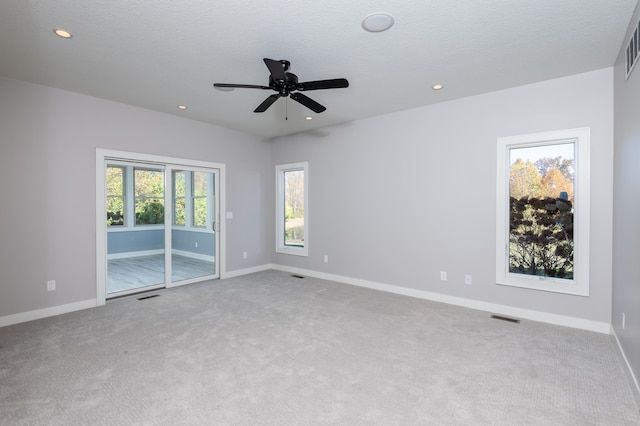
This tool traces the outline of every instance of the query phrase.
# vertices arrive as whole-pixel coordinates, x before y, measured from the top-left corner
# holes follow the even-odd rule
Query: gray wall
[[[172,249],[209,256],[215,256],[215,233],[201,232],[173,228],[172,231]]]
[[[2,199],[0,205],[0,317],[96,298],[95,222],[96,188],[95,163],[96,147],[225,163],[227,174],[227,209],[235,214],[226,224],[227,251],[226,270],[231,271],[269,263],[272,245],[271,233],[272,220],[261,213],[272,200],[273,173],[268,160],[271,150],[269,143],[255,137],[208,124],[55,89],[0,77],[0,180]],[[57,291],[46,292],[46,282],[49,278],[57,280]],[[248,259],[241,258],[243,250],[249,253]]]
[[[160,249],[164,250],[164,229],[155,229],[151,230],[144,230],[109,232],[107,232],[107,254],[118,254],[139,251],[156,250]]]
[[[615,133],[613,225],[613,303],[612,324],[636,377],[640,379],[640,65],[637,64],[629,79],[625,79],[624,49],[631,34],[629,30],[614,69],[615,112]],[[640,11],[636,10],[630,25],[636,24],[640,18]],[[626,328],[622,329],[622,313],[626,313]]]
[[[342,125],[276,139],[273,146],[273,164],[309,161],[309,251],[309,258],[274,254],[274,263],[349,277],[555,314],[608,323],[611,317],[611,277],[613,122],[612,68],[597,71],[362,120]],[[591,126],[591,246],[590,297],[581,297],[495,285],[496,141],[498,137],[574,128]],[[464,274],[473,275],[473,285],[464,285]],[[440,282],[439,271],[448,271],[448,282]],[[329,255],[329,263],[323,263],[323,255]]]
[[[164,250],[164,229],[154,229],[152,230],[135,230],[123,231],[121,230],[107,233],[107,255],[152,250]],[[209,256],[215,256],[215,234],[206,232],[200,232],[174,228],[172,231],[172,249]]]

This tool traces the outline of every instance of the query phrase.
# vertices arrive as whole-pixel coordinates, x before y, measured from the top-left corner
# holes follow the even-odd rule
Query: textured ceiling
[[[533,82],[613,66],[637,0],[424,0],[420,1],[380,0],[233,0],[1,0],[0,5],[0,74],[11,77],[212,123],[266,137],[273,137]],[[289,59],[292,71],[303,81],[345,77],[351,87],[305,93],[328,108],[318,115],[292,100],[279,99],[265,114],[251,112],[273,91],[243,89],[226,92],[213,89],[214,82],[268,85],[268,71],[261,59]],[[390,13],[396,23],[388,32],[368,33],[360,27],[364,17],[374,12]],[[65,28],[75,35],[68,41],[52,35],[52,28]],[[430,89],[437,82],[446,86],[441,92]],[[177,110],[177,104],[189,105],[186,111]]]

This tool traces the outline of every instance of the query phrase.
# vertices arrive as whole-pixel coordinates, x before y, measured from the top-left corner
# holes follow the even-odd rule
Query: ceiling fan
[[[268,96],[253,112],[260,113],[266,111],[273,103],[281,97],[288,97],[317,113],[325,111],[325,107],[307,96],[299,92],[303,91],[327,89],[338,88],[345,88],[349,86],[348,81],[343,78],[302,82],[298,82],[298,78],[294,73],[287,72],[290,66],[290,62],[286,60],[276,60],[264,58],[265,63],[270,72],[269,81],[268,86],[240,84],[214,83],[214,87],[223,89],[244,88],[250,88],[268,90],[272,90],[278,93]]]

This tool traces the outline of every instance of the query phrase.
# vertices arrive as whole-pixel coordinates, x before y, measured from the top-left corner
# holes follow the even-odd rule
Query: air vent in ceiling
[[[628,78],[632,71],[640,55],[640,20],[634,30],[632,35],[626,48],[626,77]]]

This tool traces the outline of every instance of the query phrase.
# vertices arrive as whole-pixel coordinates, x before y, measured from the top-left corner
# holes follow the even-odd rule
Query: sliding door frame
[[[110,160],[123,161],[161,165],[171,168],[181,167],[192,168],[219,169],[219,198],[218,221],[216,232],[219,239],[216,255],[216,264],[219,280],[226,277],[225,259],[226,241],[225,235],[226,225],[225,221],[226,217],[225,188],[226,177],[225,170],[225,164],[205,161],[147,154],[126,151],[97,148],[96,153],[96,292],[97,306],[106,304],[107,296],[107,229],[105,216],[106,206],[106,162]],[[164,282],[169,287],[174,286],[170,278]],[[193,282],[189,280],[185,284]]]

